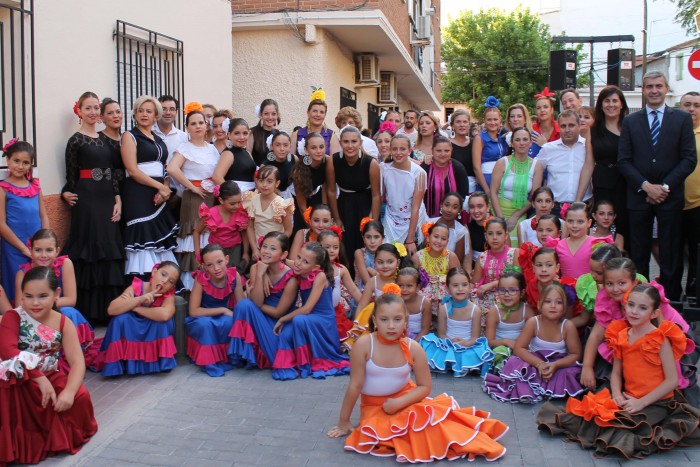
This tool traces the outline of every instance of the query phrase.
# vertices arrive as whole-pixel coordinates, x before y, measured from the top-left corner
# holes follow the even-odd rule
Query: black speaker
[[[570,88],[576,89],[577,65],[577,52],[574,50],[557,50],[555,51],[550,51],[549,70],[549,89],[553,91],[558,91]]]
[[[607,84],[617,86],[624,91],[631,91],[635,90],[635,49],[623,49],[621,48],[608,50],[607,67]]]

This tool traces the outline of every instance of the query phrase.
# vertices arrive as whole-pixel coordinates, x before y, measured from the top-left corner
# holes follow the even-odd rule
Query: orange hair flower
[[[436,224],[433,222],[427,222],[421,227],[421,231],[424,237],[428,237],[429,235],[429,230]]]
[[[310,216],[313,208],[310,206],[308,207],[303,212],[303,218],[307,225],[310,225]]]
[[[374,220],[370,217],[363,217],[359,225],[359,229],[361,233],[362,232],[367,224],[368,223]]]
[[[487,224],[489,220],[493,218],[495,216],[490,215],[484,220],[483,224],[483,228],[485,229],[487,228]]]
[[[397,284],[393,283],[388,283],[383,286],[382,291],[383,294],[388,294],[386,293],[393,294],[399,296],[401,296],[401,289]]]
[[[338,226],[337,225],[333,225],[328,229],[330,230],[336,234],[341,242],[343,233],[342,229]]]
[[[204,110],[202,104],[198,102],[194,101],[187,103],[184,108],[184,114],[187,115],[192,112],[195,111],[200,111],[200,112]]]

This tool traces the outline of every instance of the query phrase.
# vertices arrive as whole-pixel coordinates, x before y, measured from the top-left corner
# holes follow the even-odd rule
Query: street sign
[[[688,61],[688,65],[689,73],[696,79],[700,80],[700,48],[691,54]]]

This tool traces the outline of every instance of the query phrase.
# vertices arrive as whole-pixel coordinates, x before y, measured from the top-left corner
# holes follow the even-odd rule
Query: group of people
[[[546,88],[535,96],[536,122],[522,103],[512,104],[501,119],[501,103],[492,95],[485,100],[484,129],[472,138],[469,112],[456,111],[444,130],[431,112],[386,112],[375,134],[363,135],[361,114],[347,106],[336,114],[337,134],[326,125],[327,106],[321,90],[310,97],[306,124],[290,133],[280,130],[280,108],[272,98],[261,102],[255,127],[227,111],[193,102],[184,107],[186,133],[174,127],[180,104],[171,96],[141,97],[134,103],[132,128],[121,134],[123,116],[118,102],[85,92],[74,106],[81,126],[66,147],[66,183],[61,196],[71,208],[71,232],[62,250],[48,224],[38,180],[30,176],[34,153],[30,144],[12,139],[4,148],[9,174],[0,184],[0,222],[2,277],[0,340],[0,436],[11,443],[0,451],[0,462],[36,462],[56,452],[76,452],[97,430],[89,394],[81,384],[86,367],[108,376],[162,372],[175,368],[174,318],[176,293],[188,296],[186,355],[212,378],[235,368],[269,369],[276,380],[351,375],[333,438],[348,435],[345,449],[413,462],[481,456],[494,461],[506,453],[499,441],[509,427],[476,408],[462,408],[448,395],[431,399],[431,371],[483,378],[483,391],[498,401],[528,403],[568,398],[566,407],[546,403],[537,414],[538,427],[596,449],[596,454],[641,457],[676,446],[700,444],[695,338],[691,327],[668,302],[680,296],[681,242],[668,236],[681,219],[684,199],[691,203],[685,219],[692,223],[700,186],[695,187],[696,147],[692,128],[700,128],[700,93],[683,96],[682,111],[665,107],[666,79],[650,72],[642,85],[648,108],[628,116],[623,92],[610,85],[601,92],[595,110],[582,107],[574,89],[559,95],[564,111],[554,120],[555,95]],[[660,282],[647,282],[653,223],[658,226]],[[353,429],[349,415],[361,395],[360,425]],[[91,324],[108,324],[104,340],[96,339]]]

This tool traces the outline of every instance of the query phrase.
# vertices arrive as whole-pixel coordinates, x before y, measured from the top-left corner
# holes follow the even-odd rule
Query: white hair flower
[[[255,107],[255,114],[256,118],[260,118],[261,114],[261,108],[260,104],[257,104]]]
[[[230,122],[231,122],[230,118],[226,117],[224,121],[222,123],[222,130],[226,132],[227,133],[229,132]]]
[[[301,138],[303,139],[300,139],[297,145],[297,153],[302,157],[307,155],[307,153],[305,147],[305,138]]]
[[[267,138],[266,141],[266,147],[269,149],[267,150],[271,150],[273,137],[274,137],[274,134],[271,133]]]

